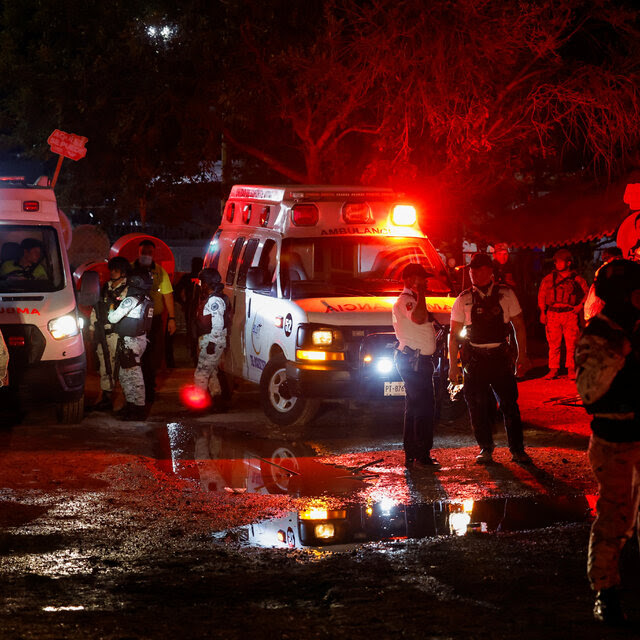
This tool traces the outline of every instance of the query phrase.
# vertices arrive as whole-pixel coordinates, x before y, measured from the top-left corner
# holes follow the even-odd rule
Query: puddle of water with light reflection
[[[347,550],[362,543],[406,539],[420,539],[441,536],[455,536],[522,531],[562,524],[587,522],[593,514],[586,496],[530,497],[497,498],[456,502],[441,501],[425,504],[396,504],[385,501],[330,510],[320,508],[290,513],[281,518],[267,520],[214,534],[214,538],[243,545],[276,548],[319,548],[329,551]]]

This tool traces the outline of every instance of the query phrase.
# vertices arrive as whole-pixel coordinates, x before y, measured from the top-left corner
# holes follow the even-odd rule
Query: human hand
[[[541,324],[546,325],[547,317],[545,312],[543,310],[540,314],[540,320]]]
[[[169,318],[167,325],[167,330],[169,334],[169,335],[173,335],[176,331],[177,327],[176,328],[176,323],[174,318]]]
[[[526,354],[522,356],[519,356],[516,365],[516,378],[523,378],[526,374],[532,367],[531,362]]]
[[[448,374],[449,381],[456,385],[460,384],[462,376],[462,371],[459,365],[449,366],[449,376]]]

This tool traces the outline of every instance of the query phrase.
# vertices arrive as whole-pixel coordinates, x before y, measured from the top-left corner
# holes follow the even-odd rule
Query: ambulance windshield
[[[294,299],[323,295],[328,296],[397,295],[403,288],[401,277],[403,269],[410,263],[421,263],[433,276],[428,279],[428,294],[442,296],[452,292],[440,257],[427,238],[409,238],[366,236],[333,236],[329,237],[288,239],[283,242],[281,258],[281,281],[284,293]]]
[[[0,230],[0,293],[49,292],[62,289],[64,285],[64,272],[56,229],[50,226],[14,225],[1,225]]]

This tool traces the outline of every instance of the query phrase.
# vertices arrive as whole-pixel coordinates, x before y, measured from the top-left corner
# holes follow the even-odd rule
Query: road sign
[[[57,129],[49,136],[48,141],[52,152],[76,161],[85,157],[87,150],[84,146],[88,140],[88,138],[64,132]]]

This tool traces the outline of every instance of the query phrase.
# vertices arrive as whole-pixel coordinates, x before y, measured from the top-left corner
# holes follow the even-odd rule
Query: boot
[[[113,414],[118,419],[124,421],[128,420],[132,412],[132,407],[134,407],[133,403],[126,402],[124,406],[118,411]]]
[[[100,411],[109,411],[113,409],[112,402],[112,392],[107,391],[103,391],[100,401],[91,407],[91,410]]]
[[[145,405],[137,405],[129,403],[128,402],[129,410],[127,414],[123,419],[125,421],[145,421],[147,414]]]
[[[613,626],[625,625],[627,618],[622,608],[617,587],[614,586],[598,591],[596,595],[593,612],[594,618],[602,623]]]

